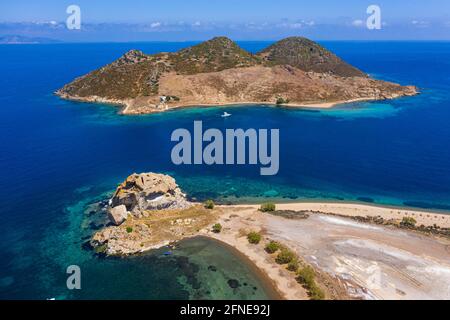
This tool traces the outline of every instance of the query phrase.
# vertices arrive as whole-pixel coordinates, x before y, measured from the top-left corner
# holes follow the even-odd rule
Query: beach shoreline
[[[301,202],[295,202],[277,203],[276,207],[280,210],[307,211],[314,211],[324,213],[350,217],[368,217],[381,217],[387,220],[391,219],[401,221],[405,217],[412,217],[417,221],[417,225],[432,226],[436,225],[442,228],[450,228],[450,214],[430,210],[409,208],[405,207],[387,206],[372,204],[365,204],[353,202],[326,202],[322,201],[318,202],[313,202],[309,201]],[[259,208],[260,204],[240,204],[232,206],[239,207],[248,207]]]
[[[188,103],[176,105],[171,105],[166,108],[158,108],[155,106],[144,106],[144,112],[141,106],[138,110],[130,110],[133,106],[133,101],[129,99],[127,100],[110,99],[97,96],[92,96],[84,97],[74,96],[63,93],[57,92],[54,93],[61,98],[70,101],[85,103],[91,103],[111,105],[120,109],[118,113],[121,115],[141,115],[159,113],[175,110],[192,108],[213,107],[221,107],[263,105],[296,109],[309,109],[322,110],[331,109],[337,106],[359,102],[383,101],[388,99],[372,98],[362,98],[324,102],[318,102],[314,103],[308,102],[275,104],[265,101],[240,101],[225,103],[212,103],[208,104],[200,103]],[[400,95],[398,97],[394,97],[391,99],[397,99],[405,97]]]
[[[364,205],[320,204],[298,203],[294,204],[276,204],[277,211],[290,210],[300,212],[308,211],[310,217],[305,220],[293,220],[260,212],[258,205],[219,206],[224,212],[220,217],[219,222],[223,227],[223,231],[215,234],[209,229],[202,230],[201,234],[223,242],[239,251],[244,255],[275,284],[286,300],[309,300],[307,292],[296,280],[296,274],[286,270],[286,266],[277,264],[273,256],[264,252],[264,245],[271,240],[276,240],[296,251],[301,259],[314,268],[320,284],[325,291],[327,299],[399,299],[424,296],[424,292],[416,288],[416,280],[410,280],[409,261],[419,261],[424,264],[432,264],[426,270],[433,270],[441,268],[450,270],[448,251],[445,249],[450,243],[448,238],[424,233],[417,233],[413,230],[393,228],[389,225],[378,225],[351,219],[357,216],[371,216],[381,208]],[[328,257],[317,260],[311,253],[318,251],[304,242],[312,236],[327,250],[336,243],[347,242],[366,243],[379,249],[367,251],[368,258],[363,254],[346,268],[355,267],[354,274],[350,277],[331,271],[335,266],[329,261],[323,262],[331,256],[333,261],[351,261],[340,256],[340,251],[332,250]],[[407,263],[405,271],[398,270],[389,275],[389,281],[394,281],[401,289],[396,289],[393,293],[391,289],[373,290],[368,282],[370,275],[358,274],[358,270],[363,270],[367,263],[385,268],[389,272],[398,263]],[[263,236],[262,244],[258,245],[249,244],[246,235],[250,231],[260,232]],[[311,234],[301,241],[295,237],[304,232],[295,229],[294,224],[311,226],[306,228]],[[397,212],[391,213],[385,207],[376,216],[380,215],[385,219],[395,218],[400,219]],[[397,262],[386,262],[386,252],[393,257],[399,257]],[[435,224],[433,219],[425,221],[431,217],[422,217],[421,223]],[[425,289],[439,297],[443,297],[424,283]],[[400,210],[401,216],[410,216],[414,211]],[[345,254],[353,255],[357,247],[349,249]],[[320,228],[328,231],[314,229],[316,223],[323,224]],[[429,248],[429,253],[424,256],[422,248]],[[428,276],[418,271],[416,277]],[[445,220],[441,227],[448,226],[449,220]],[[432,265],[435,261],[440,261],[438,265]],[[410,256],[402,261],[404,255]],[[336,270],[343,267],[340,263]],[[431,275],[435,281],[437,275]]]

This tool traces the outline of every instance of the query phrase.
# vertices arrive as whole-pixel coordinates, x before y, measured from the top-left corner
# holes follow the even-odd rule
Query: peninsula
[[[190,202],[171,176],[154,173],[144,173],[130,175],[116,190],[104,211],[111,223],[97,231],[86,244],[99,255],[131,255],[166,246],[168,250],[176,250],[176,242],[187,238],[201,236],[218,240],[241,252],[263,273],[283,298],[291,299],[450,299],[450,258],[448,251],[450,244],[450,215],[395,208],[387,208],[357,204],[335,203],[296,203],[256,205],[216,205],[210,200],[203,204]]]
[[[78,78],[56,91],[57,96],[76,101],[105,103],[123,106],[122,114],[142,114],[160,112],[178,107],[237,104],[272,104],[302,107],[331,107],[340,103],[368,100],[382,100],[415,95],[419,92],[415,86],[406,86],[384,81],[372,79],[365,73],[347,63],[317,43],[302,37],[292,37],[282,40],[255,54],[248,52],[226,37],[217,37],[210,40],[174,53],[161,53],[149,55],[137,50],[131,50],[114,62]]]

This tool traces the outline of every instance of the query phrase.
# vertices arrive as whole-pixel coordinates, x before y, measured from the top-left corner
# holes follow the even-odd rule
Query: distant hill
[[[0,36],[0,44],[42,44],[55,43],[59,43],[60,41],[52,39],[39,37],[32,37],[17,35],[7,35],[5,36]]]
[[[367,75],[361,71],[345,62],[334,54],[318,44],[308,39],[301,37],[291,37],[279,41],[258,53],[259,56],[270,65],[289,65],[305,71],[312,71],[322,73],[329,73],[344,77],[366,77]]]
[[[235,42],[225,37],[217,37],[202,43],[182,50],[169,56],[175,70],[180,74],[191,74],[221,71],[227,69],[253,66],[261,63],[261,59],[239,47]]]
[[[74,100],[102,102],[125,105],[124,113],[143,113],[156,112],[185,105],[256,103],[303,105],[330,103],[352,100],[373,99],[384,99],[416,94],[416,87],[402,86],[392,83],[371,79],[363,72],[345,62],[332,53],[311,40],[298,37],[284,39],[255,54],[248,52],[226,37],[217,37],[210,40],[174,53],[163,53],[148,55],[138,50],[131,50],[112,63],[76,79],[56,92],[61,97]]]

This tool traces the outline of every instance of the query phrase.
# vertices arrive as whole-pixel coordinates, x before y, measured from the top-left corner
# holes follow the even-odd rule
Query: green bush
[[[324,292],[319,288],[315,282],[315,273],[313,269],[309,266],[307,266],[298,271],[297,276],[298,274],[297,281],[301,284],[302,284],[304,288],[308,290],[308,294],[311,299],[314,300],[322,300],[326,297],[325,296]]]
[[[276,101],[276,102],[277,105],[281,104],[285,104],[289,103],[289,99],[285,99],[281,97],[278,97]]]
[[[275,260],[278,264],[287,264],[296,259],[296,257],[295,253],[290,250],[286,248],[282,248],[280,252],[278,254]]]
[[[306,266],[298,271],[297,276],[297,281],[303,285],[308,289],[314,285],[315,283],[314,281],[315,273],[312,267],[308,266]]]
[[[288,270],[293,272],[297,272],[298,268],[299,268],[299,264],[297,259],[293,259],[293,260],[289,262],[287,268]]]
[[[314,283],[314,284],[309,290],[309,295],[312,300],[321,300],[325,299],[325,295],[323,291]]]
[[[271,212],[275,211],[276,207],[274,203],[265,203],[261,205],[260,210],[260,211],[265,212]]]
[[[405,226],[412,227],[414,227],[416,225],[417,221],[412,217],[403,217],[401,224]]]
[[[131,227],[127,227],[126,229],[127,233],[131,233],[133,230],[133,228]]]
[[[252,244],[258,244],[261,240],[261,234],[257,232],[250,232],[247,236],[248,241]]]
[[[204,203],[204,207],[207,209],[214,209],[215,203],[214,204],[213,200],[208,200]]]
[[[219,223],[215,223],[217,224],[213,225],[212,229],[214,233],[220,233],[222,229],[222,225]]]
[[[280,246],[281,245],[277,242],[275,241],[271,241],[266,245],[265,250],[267,253],[272,254],[279,250]]]

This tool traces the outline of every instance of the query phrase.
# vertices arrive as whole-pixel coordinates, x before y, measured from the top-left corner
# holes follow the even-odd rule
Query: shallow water
[[[349,62],[378,78],[418,85],[423,92],[420,96],[389,101],[356,103],[327,110],[293,109],[265,106],[191,108],[147,116],[119,116],[115,107],[62,101],[51,93],[74,78],[113,60],[129,49],[136,48],[149,53],[175,50],[189,43],[80,44],[0,46],[0,132],[2,151],[0,155],[1,180],[0,211],[0,298],[34,298],[43,299],[53,296],[60,298],[186,298],[192,294],[181,280],[172,278],[170,273],[178,268],[167,259],[152,256],[121,260],[98,259],[81,247],[86,238],[101,222],[101,216],[84,214],[89,204],[104,200],[120,181],[133,172],[155,171],[172,174],[191,198],[202,200],[212,198],[222,203],[313,200],[341,200],[450,210],[450,54],[450,42],[330,42],[324,44]],[[192,128],[193,120],[202,120],[205,128],[280,128],[280,172],[272,177],[260,177],[259,166],[174,166],[170,160],[170,133],[178,127]],[[86,285],[79,293],[65,290],[65,268],[71,264],[80,264],[85,272]],[[241,43],[245,47],[255,51],[267,43]],[[218,286],[210,294],[215,297],[229,296]],[[224,119],[219,116],[226,110],[232,117]],[[227,266],[228,272],[233,272],[233,267]],[[197,258],[202,255],[197,253],[191,256]],[[208,263],[196,261],[200,266]]]

